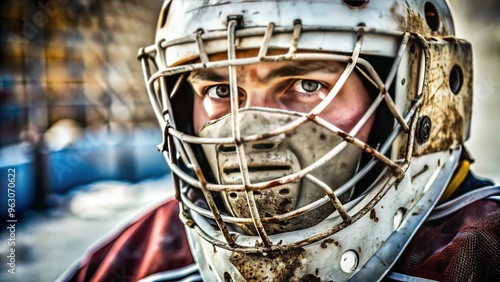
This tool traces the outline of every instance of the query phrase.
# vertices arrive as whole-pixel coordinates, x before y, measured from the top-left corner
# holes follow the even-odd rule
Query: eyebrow
[[[335,64],[328,64],[325,62],[310,62],[306,64],[300,64],[304,62],[296,61],[295,60],[294,64],[284,66],[271,70],[263,80],[263,82],[267,82],[273,79],[281,77],[287,77],[300,76],[305,75],[312,72],[316,72],[333,73],[337,72],[340,68]]]
[[[213,69],[209,69],[205,70],[199,71],[191,75],[188,80],[190,81],[197,80],[207,81],[220,82],[227,82],[228,80],[228,75],[223,75],[218,73]]]
[[[266,83],[273,79],[281,77],[287,77],[300,76],[305,75],[312,72],[316,72],[333,73],[337,72],[341,69],[338,64],[329,64],[324,61],[318,61],[310,62],[306,64],[301,64],[304,62],[298,61],[294,61],[293,64],[286,65],[272,70],[261,80],[264,83]],[[212,69],[208,69],[206,70],[198,71],[191,76],[189,80],[191,81],[195,80],[199,80],[217,82],[223,83],[224,82],[228,82],[229,80],[228,74],[219,74],[216,70]]]

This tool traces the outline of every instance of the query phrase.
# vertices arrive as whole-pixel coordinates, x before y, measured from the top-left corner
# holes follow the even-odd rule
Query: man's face
[[[322,101],[339,79],[344,69],[343,65],[337,62],[329,61],[283,61],[281,62],[265,62],[257,64],[236,67],[240,102],[240,108],[255,107],[263,107],[281,109],[305,113],[310,111]],[[228,67],[214,69],[206,69],[192,72],[188,78],[195,91],[195,95],[193,113],[195,133],[199,131],[208,121],[224,116],[230,112],[230,95]],[[371,100],[359,76],[353,72],[347,80],[338,94],[328,106],[318,115],[348,133],[353,128],[369,107]],[[356,137],[365,143],[373,122],[372,116]]]

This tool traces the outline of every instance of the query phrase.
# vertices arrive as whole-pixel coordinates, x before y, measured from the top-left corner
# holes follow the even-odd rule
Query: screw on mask
[[[220,185],[242,184],[242,166],[248,170],[247,186],[253,193],[260,217],[267,218],[288,213],[317,201],[326,195],[325,190],[309,180],[309,176],[326,184],[333,192],[354,175],[358,165],[361,151],[352,144],[342,143],[343,139],[336,134],[309,120],[297,128],[273,137],[253,142],[244,142],[245,166],[240,163],[236,145],[218,144],[202,145],[215,179]],[[249,108],[240,110],[240,130],[242,136],[267,134],[298,119],[302,114],[282,110],[258,108]],[[327,203],[311,211],[299,214],[292,218],[264,222],[264,227],[269,234],[298,230],[312,226],[323,220],[335,210],[333,204]],[[251,218],[246,192],[242,191],[222,191],[221,195],[225,206],[229,213],[239,218]],[[228,115],[208,123],[199,132],[199,137],[212,138],[232,137],[232,117]],[[348,202],[352,194],[352,188],[341,192],[336,195],[342,203]],[[253,226],[239,225],[242,229],[251,234],[256,234]],[[283,181],[279,179],[292,174],[302,175],[290,181]],[[334,157],[324,157],[333,150],[343,147]],[[270,183],[263,188],[256,189],[251,187],[264,182]],[[306,174],[301,174],[305,171],[310,171]],[[318,166],[311,170],[312,166]]]

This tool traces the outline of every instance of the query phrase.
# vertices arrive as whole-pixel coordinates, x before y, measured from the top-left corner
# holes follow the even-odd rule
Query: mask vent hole
[[[458,65],[455,65],[451,70],[449,77],[449,85],[450,89],[454,94],[458,94],[462,86],[463,82],[463,73],[461,69]]]
[[[368,4],[369,0],[342,0],[344,1],[342,2],[350,7],[354,8],[361,9]]]
[[[226,272],[224,274],[224,282],[233,282],[233,280],[230,274]]]
[[[288,171],[291,169],[290,166],[282,165],[284,166],[271,166],[253,167],[249,167],[249,172],[258,172],[277,171]]]
[[[277,172],[285,171],[290,171],[292,167],[285,165],[277,165],[275,166],[260,166],[248,167],[248,171],[252,173],[261,172],[279,171]],[[222,171],[227,175],[234,173],[241,173],[241,172],[240,168],[227,168]]]
[[[230,198],[235,199],[238,197],[237,193],[233,192],[232,192],[230,193],[229,194]]]
[[[415,54],[416,48],[415,44],[411,44],[409,48],[411,48],[409,50],[411,54]]]
[[[394,229],[397,229],[400,225],[402,222],[407,210],[404,208],[399,208],[394,216],[393,221],[394,225]]]
[[[279,192],[280,195],[288,195],[290,192],[291,191],[287,188],[283,188],[285,189],[281,189]]]
[[[259,144],[255,144],[254,143],[253,148],[255,151],[268,150],[274,149],[275,145],[272,143],[261,143]]]
[[[424,7],[425,18],[427,23],[427,24],[432,31],[438,31],[438,30],[440,26],[439,16],[438,12],[436,8],[432,3],[428,2],[427,2]]]
[[[225,153],[236,152],[236,146],[232,145],[222,145],[219,147],[219,151]]]
[[[261,196],[261,192],[259,191],[253,191],[254,196]]]
[[[162,9],[160,16],[159,23],[159,25],[162,29],[165,26],[169,9],[170,9],[171,1],[165,1],[164,4],[165,5]]]

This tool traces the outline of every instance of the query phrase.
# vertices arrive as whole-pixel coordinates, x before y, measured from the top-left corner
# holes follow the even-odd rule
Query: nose
[[[268,93],[264,91],[260,90],[251,90],[253,91],[248,91],[242,106],[243,108],[256,107],[274,108],[279,109],[285,109],[285,108],[281,102],[277,99],[276,95],[272,95],[272,93]]]

